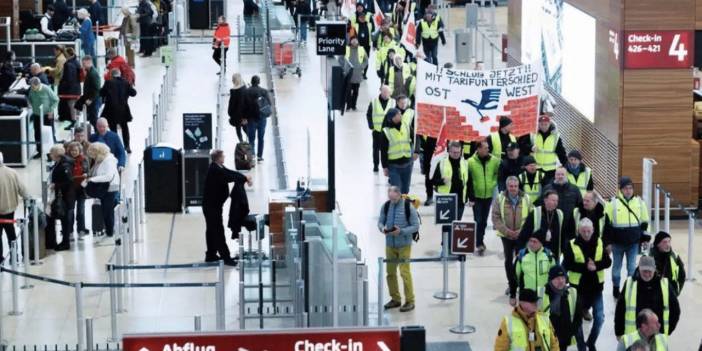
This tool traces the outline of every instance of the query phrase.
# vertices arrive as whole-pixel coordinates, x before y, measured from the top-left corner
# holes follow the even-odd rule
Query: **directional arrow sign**
[[[383,327],[385,328],[309,329],[299,329],[218,333],[170,334],[154,334],[126,335],[123,339],[123,351],[174,351],[178,350],[225,351],[299,351],[322,350],[363,351],[400,351],[400,328]]]
[[[451,254],[458,255],[462,255],[475,252],[475,230],[476,226],[474,222],[462,222],[454,221],[452,225],[451,250]]]
[[[435,224],[450,224],[456,219],[457,215],[457,198],[456,194],[436,194],[435,197]]]

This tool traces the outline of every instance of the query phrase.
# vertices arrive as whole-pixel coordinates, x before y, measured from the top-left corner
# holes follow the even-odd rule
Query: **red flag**
[[[375,12],[373,17],[375,22],[376,27],[380,27],[385,16],[382,11],[382,10],[377,2],[377,0],[374,0],[374,4]]]
[[[429,175],[432,177],[438,164],[443,158],[447,157],[447,143],[448,129],[446,125],[445,107],[444,109],[444,117],[440,131],[438,136],[436,145],[430,164],[430,171]]]

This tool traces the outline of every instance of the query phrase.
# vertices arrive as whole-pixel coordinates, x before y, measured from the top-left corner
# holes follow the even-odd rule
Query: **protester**
[[[126,156],[125,149],[120,139],[118,134],[110,130],[109,127],[108,120],[104,118],[99,118],[96,124],[96,132],[90,135],[89,140],[90,143],[100,142],[106,144],[111,152],[115,157],[117,161],[117,166],[120,171],[125,167],[126,161]],[[92,160],[94,158],[89,155]]]
[[[668,279],[669,283],[673,286],[676,296],[680,296],[681,292],[686,280],[686,274],[683,262],[679,255],[673,251],[671,242],[672,238],[667,232],[660,231],[656,234],[650,254],[655,260],[658,275]]]
[[[372,37],[375,30],[375,24],[372,19],[371,14],[366,12],[363,4],[357,2],[356,9],[356,16],[351,18],[352,23],[352,27],[355,31],[359,46],[363,48],[367,56],[370,58]],[[363,80],[367,79],[367,72],[368,66],[367,64],[363,71]]]
[[[534,157],[539,167],[544,175],[544,184],[549,184],[553,178],[558,164],[565,165],[567,161],[566,153],[560,135],[556,130],[555,124],[553,123],[549,114],[542,114],[538,120],[538,129],[536,133],[531,136],[531,149],[534,153]]]
[[[520,232],[520,246],[523,246],[533,232],[541,230],[544,234],[544,241],[542,242],[553,254],[556,259],[560,261],[560,256],[564,247],[568,244],[568,239],[563,232],[563,224],[564,216],[562,211],[558,209],[559,197],[557,193],[553,191],[549,191],[544,193],[542,206],[535,206],[525,221]]]
[[[100,200],[100,206],[105,227],[105,234],[109,237],[113,237],[114,231],[114,208],[117,203],[119,195],[120,177],[118,166],[118,161],[113,155],[109,147],[102,142],[92,142],[88,148],[87,155],[94,163],[90,170],[88,177],[84,182],[86,189],[86,193],[89,193],[88,188],[100,188],[97,199]],[[98,128],[101,124],[101,118],[98,122]],[[106,122],[103,124],[106,130]]]
[[[407,200],[403,198],[400,189],[396,186],[390,186],[388,190],[388,200],[381,208],[377,226],[379,231],[385,236],[386,260],[407,260],[411,258],[411,247],[414,233],[419,231],[419,220],[416,210]],[[394,262],[387,262],[387,282],[391,300],[384,305],[385,310],[400,307],[400,312],[407,312],[413,310],[415,300],[412,279],[409,262],[398,263]],[[398,267],[403,282],[405,301],[403,305],[397,278]]]
[[[455,194],[457,200],[456,204],[457,208],[456,220],[460,221],[462,219],[467,199],[467,191],[469,178],[468,167],[468,162],[462,158],[462,147],[460,143],[454,141],[449,144],[448,151],[448,157],[443,158],[438,164],[432,177],[433,184],[437,187],[436,191],[440,194]]]
[[[257,161],[262,163],[263,159],[264,143],[264,138],[267,121],[268,116],[262,115],[263,106],[267,106],[272,107],[272,102],[267,90],[260,87],[260,78],[258,75],[254,75],[251,79],[251,84],[249,88],[247,88],[247,106],[249,111],[247,114],[247,131],[246,131],[249,141],[252,146],[256,144],[256,138],[258,135],[257,154]]]
[[[563,167],[558,167],[555,172],[555,176],[551,184],[547,185],[544,189],[544,193],[551,191],[558,193],[558,207],[564,215],[563,220],[564,223],[571,221],[574,209],[582,204],[582,197],[580,191],[577,186],[569,183],[567,176],[567,170]],[[572,233],[564,232],[564,240],[568,240],[572,239]]]
[[[588,218],[593,224],[594,228],[594,232],[593,234],[595,238],[602,238],[602,234],[604,230],[606,219],[605,211],[603,205],[597,201],[595,193],[591,191],[587,191],[583,196],[582,204],[577,206],[573,211],[572,217],[564,225],[564,231],[567,235],[572,237],[576,236],[579,231],[579,223],[582,218]]]
[[[299,37],[300,43],[304,45],[307,39],[308,23],[310,15],[311,15],[310,4],[307,0],[296,0],[295,3],[294,12],[293,14],[296,25],[299,31]]]
[[[2,152],[0,152],[0,220],[15,220],[14,214],[19,204],[19,197],[29,201],[30,197],[24,184],[15,170],[6,166],[4,162],[4,158]],[[0,223],[0,265],[4,262],[3,241],[1,237],[4,230],[6,234],[8,243],[12,242],[16,239],[16,235],[14,223]]]
[[[651,310],[646,308],[641,310],[636,316],[635,325],[637,330],[621,337],[616,351],[640,351],[644,350],[657,351],[668,351],[668,337],[665,333],[660,333],[661,324],[657,315]]]
[[[232,76],[232,89],[230,89],[230,94],[228,106],[228,113],[230,125],[234,126],[236,130],[236,134],[239,142],[243,142],[242,128],[247,128],[247,116],[246,114],[248,109],[247,88],[240,74],[235,72]]]
[[[89,13],[86,9],[82,8],[77,11],[77,17],[81,23],[79,33],[80,31],[81,47],[84,55],[89,55],[93,60],[93,64],[96,65],[97,63],[95,57],[97,56],[97,52],[95,50],[95,43],[96,39],[93,30],[93,23],[91,17]]]
[[[128,101],[129,97],[136,96],[137,92],[127,81],[121,78],[121,74],[119,69],[112,69],[112,79],[106,82],[100,90],[100,95],[104,100],[105,106],[100,117],[104,117],[108,122],[110,129],[116,132],[118,125],[121,131],[124,148],[127,153],[131,154],[130,143],[130,135],[128,123],[133,119]]]
[[[70,239],[73,233],[73,210],[75,206],[75,198],[72,174],[73,164],[72,160],[66,157],[64,148],[62,144],[57,144],[51,147],[49,154],[51,159],[54,163],[51,169],[50,176],[49,190],[53,195],[52,199],[49,203],[50,210],[47,211],[46,248],[61,251],[70,249]],[[56,228],[56,221],[60,221],[61,225],[61,242],[57,243]]]
[[[70,123],[63,129],[71,130],[76,122],[76,116],[75,103],[81,94],[81,90],[80,75],[81,67],[73,48],[70,47],[65,49],[67,59],[63,67],[63,71],[61,77],[58,87],[59,103],[58,109],[59,121]]]
[[[566,351],[570,345],[575,345],[575,335],[581,330],[582,318],[582,313],[581,302],[578,296],[577,290],[573,287],[569,287],[565,269],[559,265],[554,265],[549,271],[548,278],[548,282],[546,286],[541,309],[545,315],[549,316],[551,323],[558,338],[561,351]]]
[[[222,150],[215,150],[210,154],[211,162],[204,182],[203,199],[202,205],[206,223],[206,239],[207,249],[205,257],[205,262],[211,262],[223,260],[225,265],[233,266],[237,266],[237,261],[232,259],[230,252],[226,243],[225,234],[223,223],[223,206],[227,199],[230,193],[228,184],[234,182],[236,186],[246,183],[250,186],[253,185],[251,176],[227,169],[224,165],[225,155]]]
[[[36,153],[32,159],[38,159],[42,154],[42,126],[47,125],[51,127],[53,142],[56,142],[56,136],[54,124],[54,112],[59,102],[59,98],[49,86],[43,85],[37,77],[30,78],[30,90],[28,96],[28,102],[32,112],[32,120],[34,132],[34,139],[36,143]]]
[[[515,142],[510,142],[506,147],[506,157],[503,158],[498,169],[498,191],[505,191],[506,179],[511,176],[518,177],[523,171],[523,161],[520,155],[520,150],[519,145]]]
[[[529,289],[521,289],[519,296],[519,305],[514,301],[513,305],[514,309],[510,315],[503,317],[495,340],[494,351],[534,350],[560,350],[559,341],[548,317],[540,313],[537,304],[540,298],[536,291]]]
[[[511,134],[511,132],[514,126],[512,119],[506,116],[499,116],[498,119],[499,123],[499,127],[498,131],[490,133],[489,137],[486,139],[490,150],[490,153],[502,160],[507,159],[507,154],[506,152],[510,144],[514,143],[516,144],[517,140],[515,136]]]
[[[424,13],[423,19],[419,21],[416,34],[416,45],[418,49],[421,44],[424,54],[426,55],[427,61],[435,65],[438,65],[438,43],[441,38],[441,44],[446,46],[446,40],[444,34],[444,24],[440,16],[436,14],[432,4],[430,5]]]
[[[539,298],[543,297],[548,279],[549,270],[556,265],[556,261],[550,250],[544,246],[545,240],[545,233],[542,229],[537,231],[530,233],[526,247],[520,250],[515,260],[515,275],[517,283],[516,287],[510,287],[510,305],[516,306],[516,296],[517,286],[521,291],[524,289],[529,289],[534,291],[538,294]]]
[[[582,154],[577,150],[573,150],[568,153],[568,162],[565,166],[568,172],[567,176],[570,183],[578,187],[583,196],[585,192],[594,190],[594,184],[592,178],[592,170],[582,162]]]
[[[351,75],[349,79],[350,86],[349,91],[346,97],[346,111],[351,110],[356,111],[360,85],[363,80],[363,77],[368,65],[368,54],[363,47],[359,45],[359,40],[355,37],[351,39],[350,45],[346,47],[345,59],[349,62],[352,68]]]
[[[497,186],[497,175],[500,162],[500,159],[490,154],[487,142],[485,140],[478,142],[476,152],[468,161],[469,180],[467,194],[469,201],[469,205],[473,207],[473,213],[476,224],[476,247],[478,255],[482,256],[486,249],[484,242],[484,236],[492,200],[493,193]]]
[[[520,187],[530,198],[532,202],[536,203],[542,197],[543,177],[543,173],[539,170],[536,162],[533,156],[525,156],[523,161],[524,167],[524,171],[519,175]]]
[[[112,70],[118,69],[122,78],[128,82],[131,86],[135,86],[135,74],[131,66],[125,60],[122,56],[118,55],[116,48],[111,48],[107,50],[106,56],[109,61],[108,65],[106,67],[106,71],[104,76],[104,80],[107,81],[112,78]]]
[[[372,131],[373,172],[378,172],[378,166],[380,162],[381,150],[381,145],[383,138],[383,127],[386,115],[390,110],[395,107],[395,100],[390,98],[391,92],[387,85],[381,85],[380,90],[380,94],[370,102],[366,114],[367,121],[369,129]]]
[[[99,94],[101,86],[100,77],[96,69],[93,64],[94,60],[91,56],[87,55],[81,59],[82,66],[85,73],[85,78],[83,86],[83,93],[76,103],[76,110],[82,110],[84,105],[86,106],[87,116],[87,120],[94,128],[98,118],[98,112],[102,102]]]
[[[213,38],[213,43],[212,47],[213,51],[212,59],[217,63],[218,67],[224,67],[224,70],[226,70],[226,60],[227,54],[229,47],[231,38],[230,37],[231,35],[229,26],[224,16],[219,16],[217,19],[217,24],[214,31]],[[224,72],[217,72],[218,75]],[[222,65],[222,61],[224,61],[224,65]]]
[[[381,164],[383,168],[383,174],[389,178],[389,184],[398,187],[402,194],[408,194],[410,189],[413,164],[417,156],[413,154],[412,147],[412,137],[409,126],[402,121],[403,117],[399,109],[393,108],[386,113],[383,131],[383,135],[380,143],[381,155]]]
[[[77,232],[80,238],[89,234],[85,224],[85,206],[86,194],[81,184],[87,177],[89,170],[89,162],[83,153],[83,148],[81,143],[77,141],[71,141],[66,149],[68,155],[72,161],[71,173],[73,182],[71,186],[75,199],[75,212],[71,211],[67,222],[73,227],[74,220],[73,215],[74,213],[77,226]]]

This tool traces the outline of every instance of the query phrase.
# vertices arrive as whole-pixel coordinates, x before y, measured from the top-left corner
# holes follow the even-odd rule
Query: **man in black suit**
[[[232,266],[236,266],[237,262],[232,258],[226,242],[223,221],[223,206],[229,196],[229,183],[233,182],[237,184],[246,183],[252,187],[252,177],[226,168],[224,165],[225,156],[223,150],[214,150],[211,154],[211,161],[205,181],[203,200],[203,211],[206,222],[206,242],[207,248],[205,262],[212,262],[222,259],[226,265]]]

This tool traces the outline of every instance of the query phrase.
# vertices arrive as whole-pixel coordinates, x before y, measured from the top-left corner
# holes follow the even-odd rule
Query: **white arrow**
[[[465,239],[458,239],[457,244],[457,248],[467,248],[468,246],[467,247],[468,238],[463,238]]]
[[[450,210],[446,210],[444,213],[444,211],[440,211],[440,216],[438,217],[442,220],[448,220],[449,218],[448,216],[450,212]]]
[[[377,344],[381,351],[390,351],[390,348],[382,341],[378,341]]]
[[[244,348],[239,347],[238,350],[239,351],[250,351]]]

